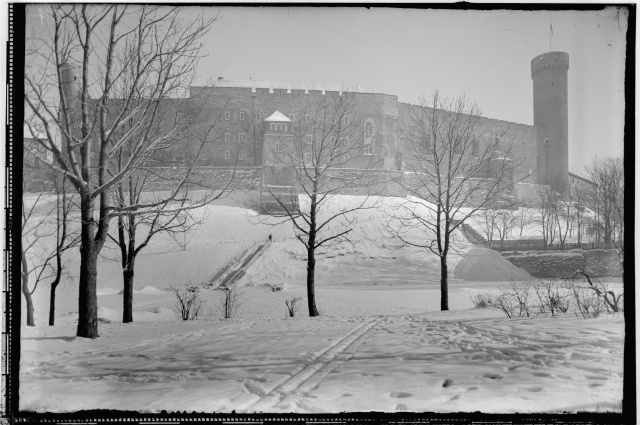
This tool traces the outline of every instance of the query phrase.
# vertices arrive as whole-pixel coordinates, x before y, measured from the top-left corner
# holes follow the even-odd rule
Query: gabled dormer
[[[293,129],[292,128],[292,121],[282,113],[277,111],[270,116],[264,120],[266,127],[265,134],[274,134],[291,133]]]

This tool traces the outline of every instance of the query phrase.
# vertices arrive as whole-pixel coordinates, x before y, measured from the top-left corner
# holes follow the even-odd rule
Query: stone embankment
[[[616,250],[571,250],[569,251],[505,251],[500,254],[517,267],[525,270],[533,276],[543,278],[569,277],[579,270],[583,270],[592,277],[622,277],[623,267],[619,260]]]

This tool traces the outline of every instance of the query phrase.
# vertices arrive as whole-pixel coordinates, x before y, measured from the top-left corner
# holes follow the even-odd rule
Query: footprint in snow
[[[542,388],[540,387],[533,387],[529,388],[525,388],[526,391],[531,392],[538,392],[542,391]]]
[[[599,387],[604,386],[604,384],[598,383],[592,383],[588,385],[590,386],[589,387],[593,388],[594,387]]]
[[[597,380],[608,380],[608,378],[607,377],[592,375],[585,375],[586,379]]]
[[[503,376],[502,376],[498,374],[486,373],[488,374],[484,374],[483,377],[488,378],[494,380],[498,380],[503,379]]]
[[[467,390],[467,392],[475,391],[479,389],[478,387],[472,386],[473,387],[469,387]]]
[[[408,407],[405,404],[401,403],[396,406],[396,411],[408,411]]]
[[[391,392],[389,396],[389,397],[394,398],[407,398],[412,396],[412,394],[410,393],[404,392],[400,391],[402,392]]]
[[[534,372],[533,374],[534,376],[543,377],[549,377],[550,375],[549,373],[543,372]]]
[[[445,388],[450,386],[454,383],[453,382],[451,379],[447,378],[448,379],[445,379],[442,385],[442,387],[446,387]]]

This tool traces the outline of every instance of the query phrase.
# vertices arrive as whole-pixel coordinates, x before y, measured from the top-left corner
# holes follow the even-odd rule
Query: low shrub
[[[475,308],[484,308],[495,307],[495,296],[491,293],[483,293],[475,295],[471,298],[473,304]]]
[[[292,297],[287,300],[285,300],[285,304],[287,308],[288,317],[295,317],[301,301],[301,297]]]
[[[218,309],[223,318],[227,319],[232,318],[238,317],[241,306],[240,298],[241,294],[237,288],[233,287],[226,287],[217,289],[223,294],[218,300]]]
[[[198,318],[198,314],[202,306],[202,301],[200,298],[200,287],[193,285],[189,282],[179,287],[169,286],[176,296],[177,300],[175,306],[174,306],[182,320],[195,320]]]

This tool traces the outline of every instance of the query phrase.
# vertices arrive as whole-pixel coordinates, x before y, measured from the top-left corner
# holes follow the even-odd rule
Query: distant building
[[[309,137],[309,135],[294,135],[292,128],[298,120],[306,120],[310,117],[299,116],[308,100],[325,96],[342,96],[343,86],[323,86],[311,84],[275,82],[248,80],[228,80],[219,78],[212,87],[190,86],[189,107],[199,111],[201,124],[216,124],[216,134],[206,151],[199,156],[200,164],[223,167],[235,165],[261,167],[273,161],[264,146],[283,137]],[[511,177],[511,182],[551,185],[559,193],[566,193],[568,186],[568,89],[567,72],[569,65],[568,53],[550,51],[531,60],[531,77],[533,81],[534,107],[534,126],[483,117],[477,128],[481,144],[494,146],[494,154],[486,168],[488,173],[500,161],[516,159],[518,164]],[[361,86],[347,88],[357,99],[355,114],[361,119],[361,137],[357,138],[367,144],[364,157],[351,159],[349,167],[360,168],[373,157],[379,170],[402,171],[407,170],[405,161],[408,144],[402,131],[410,121],[410,110],[419,106],[399,102],[396,95],[366,92]],[[513,158],[504,158],[501,152],[513,151]],[[73,86],[73,75],[64,77]],[[67,67],[65,73],[73,73],[73,68]],[[178,155],[183,153],[176,151],[169,154]]]

